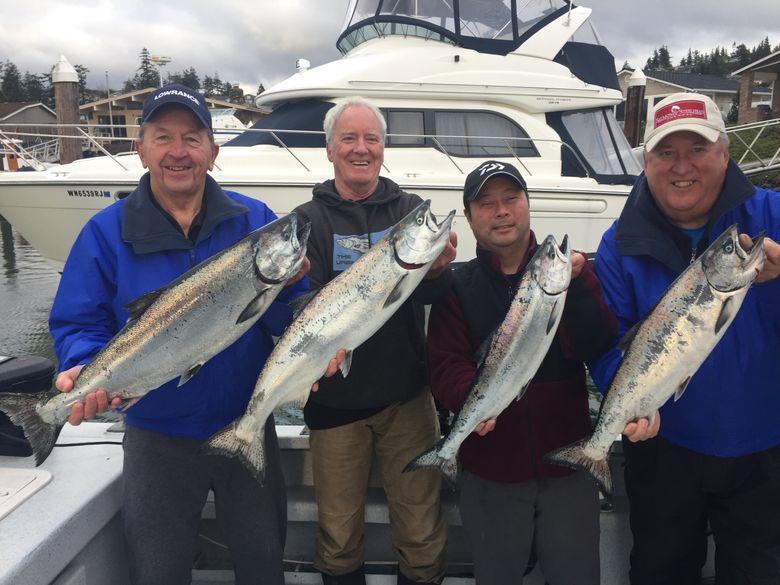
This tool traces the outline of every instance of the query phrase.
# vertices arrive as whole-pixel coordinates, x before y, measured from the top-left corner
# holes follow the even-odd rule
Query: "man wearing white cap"
[[[683,398],[663,406],[651,427],[646,418],[626,425],[623,442],[627,460],[626,478],[633,543],[630,574],[631,585],[700,585],[702,568],[706,560],[708,525],[715,539],[716,584],[731,585],[780,583],[780,390],[780,244],[780,193],[753,186],[730,157],[722,114],[711,99],[701,94],[678,93],[664,99],[649,111],[645,134],[644,171],[635,184],[620,217],[603,236],[594,264],[608,303],[617,316],[619,337],[644,318],[673,280],[729,226],[738,222],[742,247],[750,248],[750,238],[765,230],[766,262],[730,328],[687,386]],[[616,346],[590,366],[596,385],[605,390],[621,358]]]

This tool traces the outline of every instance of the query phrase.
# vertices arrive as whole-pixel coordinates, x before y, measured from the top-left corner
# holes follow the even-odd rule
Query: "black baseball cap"
[[[156,90],[149,95],[144,102],[141,123],[149,121],[160,108],[172,104],[183,106],[191,110],[203,126],[208,129],[212,130],[212,118],[204,97],[196,90],[180,84],[170,84]]]
[[[506,176],[516,182],[520,189],[527,193],[527,187],[524,179],[516,167],[508,163],[490,160],[481,164],[467,176],[464,186],[463,199],[464,207],[468,208],[470,202],[476,199],[479,193],[487,180],[496,176]]]

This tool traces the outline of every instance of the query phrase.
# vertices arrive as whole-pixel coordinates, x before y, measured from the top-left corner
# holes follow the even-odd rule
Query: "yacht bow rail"
[[[764,172],[780,169],[780,119],[769,120],[728,127],[726,131],[730,140],[730,150],[734,159],[746,175],[753,175]]]
[[[127,151],[133,150],[131,144],[138,131],[138,125],[58,125],[26,124],[0,125],[0,138],[7,153],[14,154],[37,170],[43,170],[57,159],[59,139],[64,137],[82,139],[82,150],[107,156],[123,169],[128,170],[116,153],[111,152],[105,147],[113,143],[123,143],[128,146]],[[466,135],[387,134],[388,143],[394,140],[404,141],[404,146],[391,146],[390,148],[409,148],[412,140],[417,147],[430,145],[445,156],[459,174],[464,175],[469,171],[461,167],[450,152],[453,148],[446,145],[455,141],[472,149],[478,148],[480,142],[490,141],[491,146],[501,145],[508,155],[512,156],[527,176],[532,176],[533,172],[515,150],[529,144],[538,147],[550,144],[569,151],[580,164],[583,170],[587,168],[578,152],[568,144],[558,139],[545,139],[522,137],[511,137]],[[257,129],[249,128],[241,132],[269,134],[279,147],[285,150],[306,173],[313,171],[279,135],[286,134],[325,136],[323,131],[280,129]],[[236,129],[214,129],[215,139],[224,134],[235,137]],[[485,157],[496,158],[495,152],[485,152]],[[75,129],[80,136],[72,136],[66,133]],[[41,132],[41,128],[51,128],[49,132]],[[384,168],[387,173],[392,172],[385,163]],[[117,131],[123,136],[114,136]],[[222,170],[217,161],[216,168]]]

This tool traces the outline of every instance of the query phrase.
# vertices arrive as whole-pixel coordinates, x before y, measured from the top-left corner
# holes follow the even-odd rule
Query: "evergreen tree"
[[[748,65],[751,61],[751,53],[744,43],[737,44],[735,43],[732,48],[731,57],[732,62],[731,67],[734,69],[738,69]]]
[[[196,90],[202,89],[196,70],[192,67],[181,72],[171,73],[168,74],[166,80],[166,84],[176,83],[181,84]]]
[[[768,37],[765,37],[753,51],[752,60],[753,61],[760,59],[769,55],[772,53],[771,46]]]
[[[223,83],[220,79],[218,74],[215,73],[214,77],[206,76],[205,75],[202,89],[204,90],[204,96],[213,98],[222,97]]]
[[[662,45],[658,50],[657,54],[658,56],[658,68],[665,70],[672,70],[673,68],[670,55],[668,49],[667,45]]]
[[[86,85],[86,79],[89,69],[82,65],[77,64],[73,66],[76,71],[78,76],[79,96],[79,104],[83,104],[91,101],[91,96],[88,91]]]
[[[38,74],[33,74],[28,71],[26,71],[22,81],[25,97],[25,101],[34,102],[45,102],[47,95],[47,89],[45,85],[46,76]]]
[[[25,93],[21,75],[17,66],[8,59],[3,65],[2,70],[2,82],[0,82],[0,98],[4,102],[21,102],[25,101]]]
[[[225,97],[225,100],[234,103],[244,103],[244,93],[238,84],[233,84],[227,81],[224,85],[222,92]]]

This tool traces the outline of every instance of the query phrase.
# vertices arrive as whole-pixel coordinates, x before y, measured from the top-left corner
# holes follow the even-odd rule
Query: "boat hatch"
[[[0,467],[0,519],[6,516],[48,483],[52,477],[50,472],[40,469],[31,469]]]

